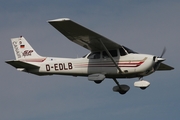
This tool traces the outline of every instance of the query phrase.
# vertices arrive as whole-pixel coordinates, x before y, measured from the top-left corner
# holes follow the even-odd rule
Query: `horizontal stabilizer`
[[[157,70],[159,71],[164,70],[173,70],[174,68],[170,66],[163,63],[162,62]]]
[[[11,65],[16,68],[21,68],[30,69],[34,69],[39,68],[39,66],[28,63],[21,61],[16,60],[12,60],[10,61],[4,61],[7,63]]]

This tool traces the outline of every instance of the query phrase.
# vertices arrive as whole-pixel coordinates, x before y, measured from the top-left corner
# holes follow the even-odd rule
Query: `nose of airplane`
[[[159,66],[161,63],[161,62],[165,61],[165,58],[157,57],[154,56],[153,59],[154,63],[155,62],[154,66],[154,70],[157,70]]]
[[[165,58],[155,56],[154,55],[153,60],[155,63],[159,63],[165,61]]]
[[[164,57],[163,59],[163,55],[164,55],[166,51],[166,47],[164,47],[164,48],[160,56],[161,57],[154,56],[153,59],[156,64],[158,64],[166,60],[165,59]]]
[[[161,62],[165,61],[165,58],[159,58],[158,56],[157,61],[157,62]]]

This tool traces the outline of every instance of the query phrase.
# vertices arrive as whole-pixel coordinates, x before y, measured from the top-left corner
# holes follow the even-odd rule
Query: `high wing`
[[[48,22],[60,32],[70,40],[83,47],[91,51],[100,51],[104,50],[102,43],[106,46],[107,49],[116,49],[121,47],[122,46],[118,44],[101,35],[90,30],[78,24],[67,18],[63,18],[61,19],[49,20]]]
[[[170,66],[163,63],[162,62],[157,70],[159,71],[166,70],[173,70],[174,68]]]

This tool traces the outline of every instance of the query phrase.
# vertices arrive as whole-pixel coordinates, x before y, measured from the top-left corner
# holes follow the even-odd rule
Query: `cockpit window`
[[[95,52],[91,53],[88,57],[88,59],[100,59],[100,52]]]
[[[82,57],[83,58],[84,58],[88,55],[87,54]]]
[[[117,50],[109,50],[109,54],[110,53],[112,57],[117,57]],[[107,55],[106,51],[103,51],[103,58],[109,58],[108,53]]]
[[[132,50],[124,46],[123,47],[130,55],[130,53],[137,54],[137,52],[135,52]]]
[[[119,48],[120,56],[124,56],[127,55],[127,54],[124,48],[120,47],[122,48]]]

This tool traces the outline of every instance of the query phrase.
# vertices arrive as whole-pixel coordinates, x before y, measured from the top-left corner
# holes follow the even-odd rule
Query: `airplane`
[[[143,90],[150,86],[150,82],[143,79],[144,76],[148,76],[156,71],[173,70],[174,68],[161,62],[165,61],[163,56],[167,48],[164,48],[160,57],[154,55],[144,54],[137,53],[130,49],[124,46],[114,42],[111,40],[101,35],[78,24],[68,18],[61,18],[59,19],[49,20],[48,22],[61,33],[71,41],[89,50],[91,52],[80,58],[65,58],[49,57],[39,56],[36,52],[26,40],[25,38],[21,36],[17,38],[12,38],[11,40],[16,60],[9,60],[4,62],[11,65],[17,69],[17,70],[38,75],[59,75],[82,76],[87,77],[89,81],[93,81],[99,85],[105,78],[109,78],[113,80],[117,85],[113,87],[113,91],[122,94],[122,95],[129,91],[130,87],[124,84],[120,84],[117,80],[117,78],[139,78],[139,81],[134,82],[134,86],[142,89]]]

